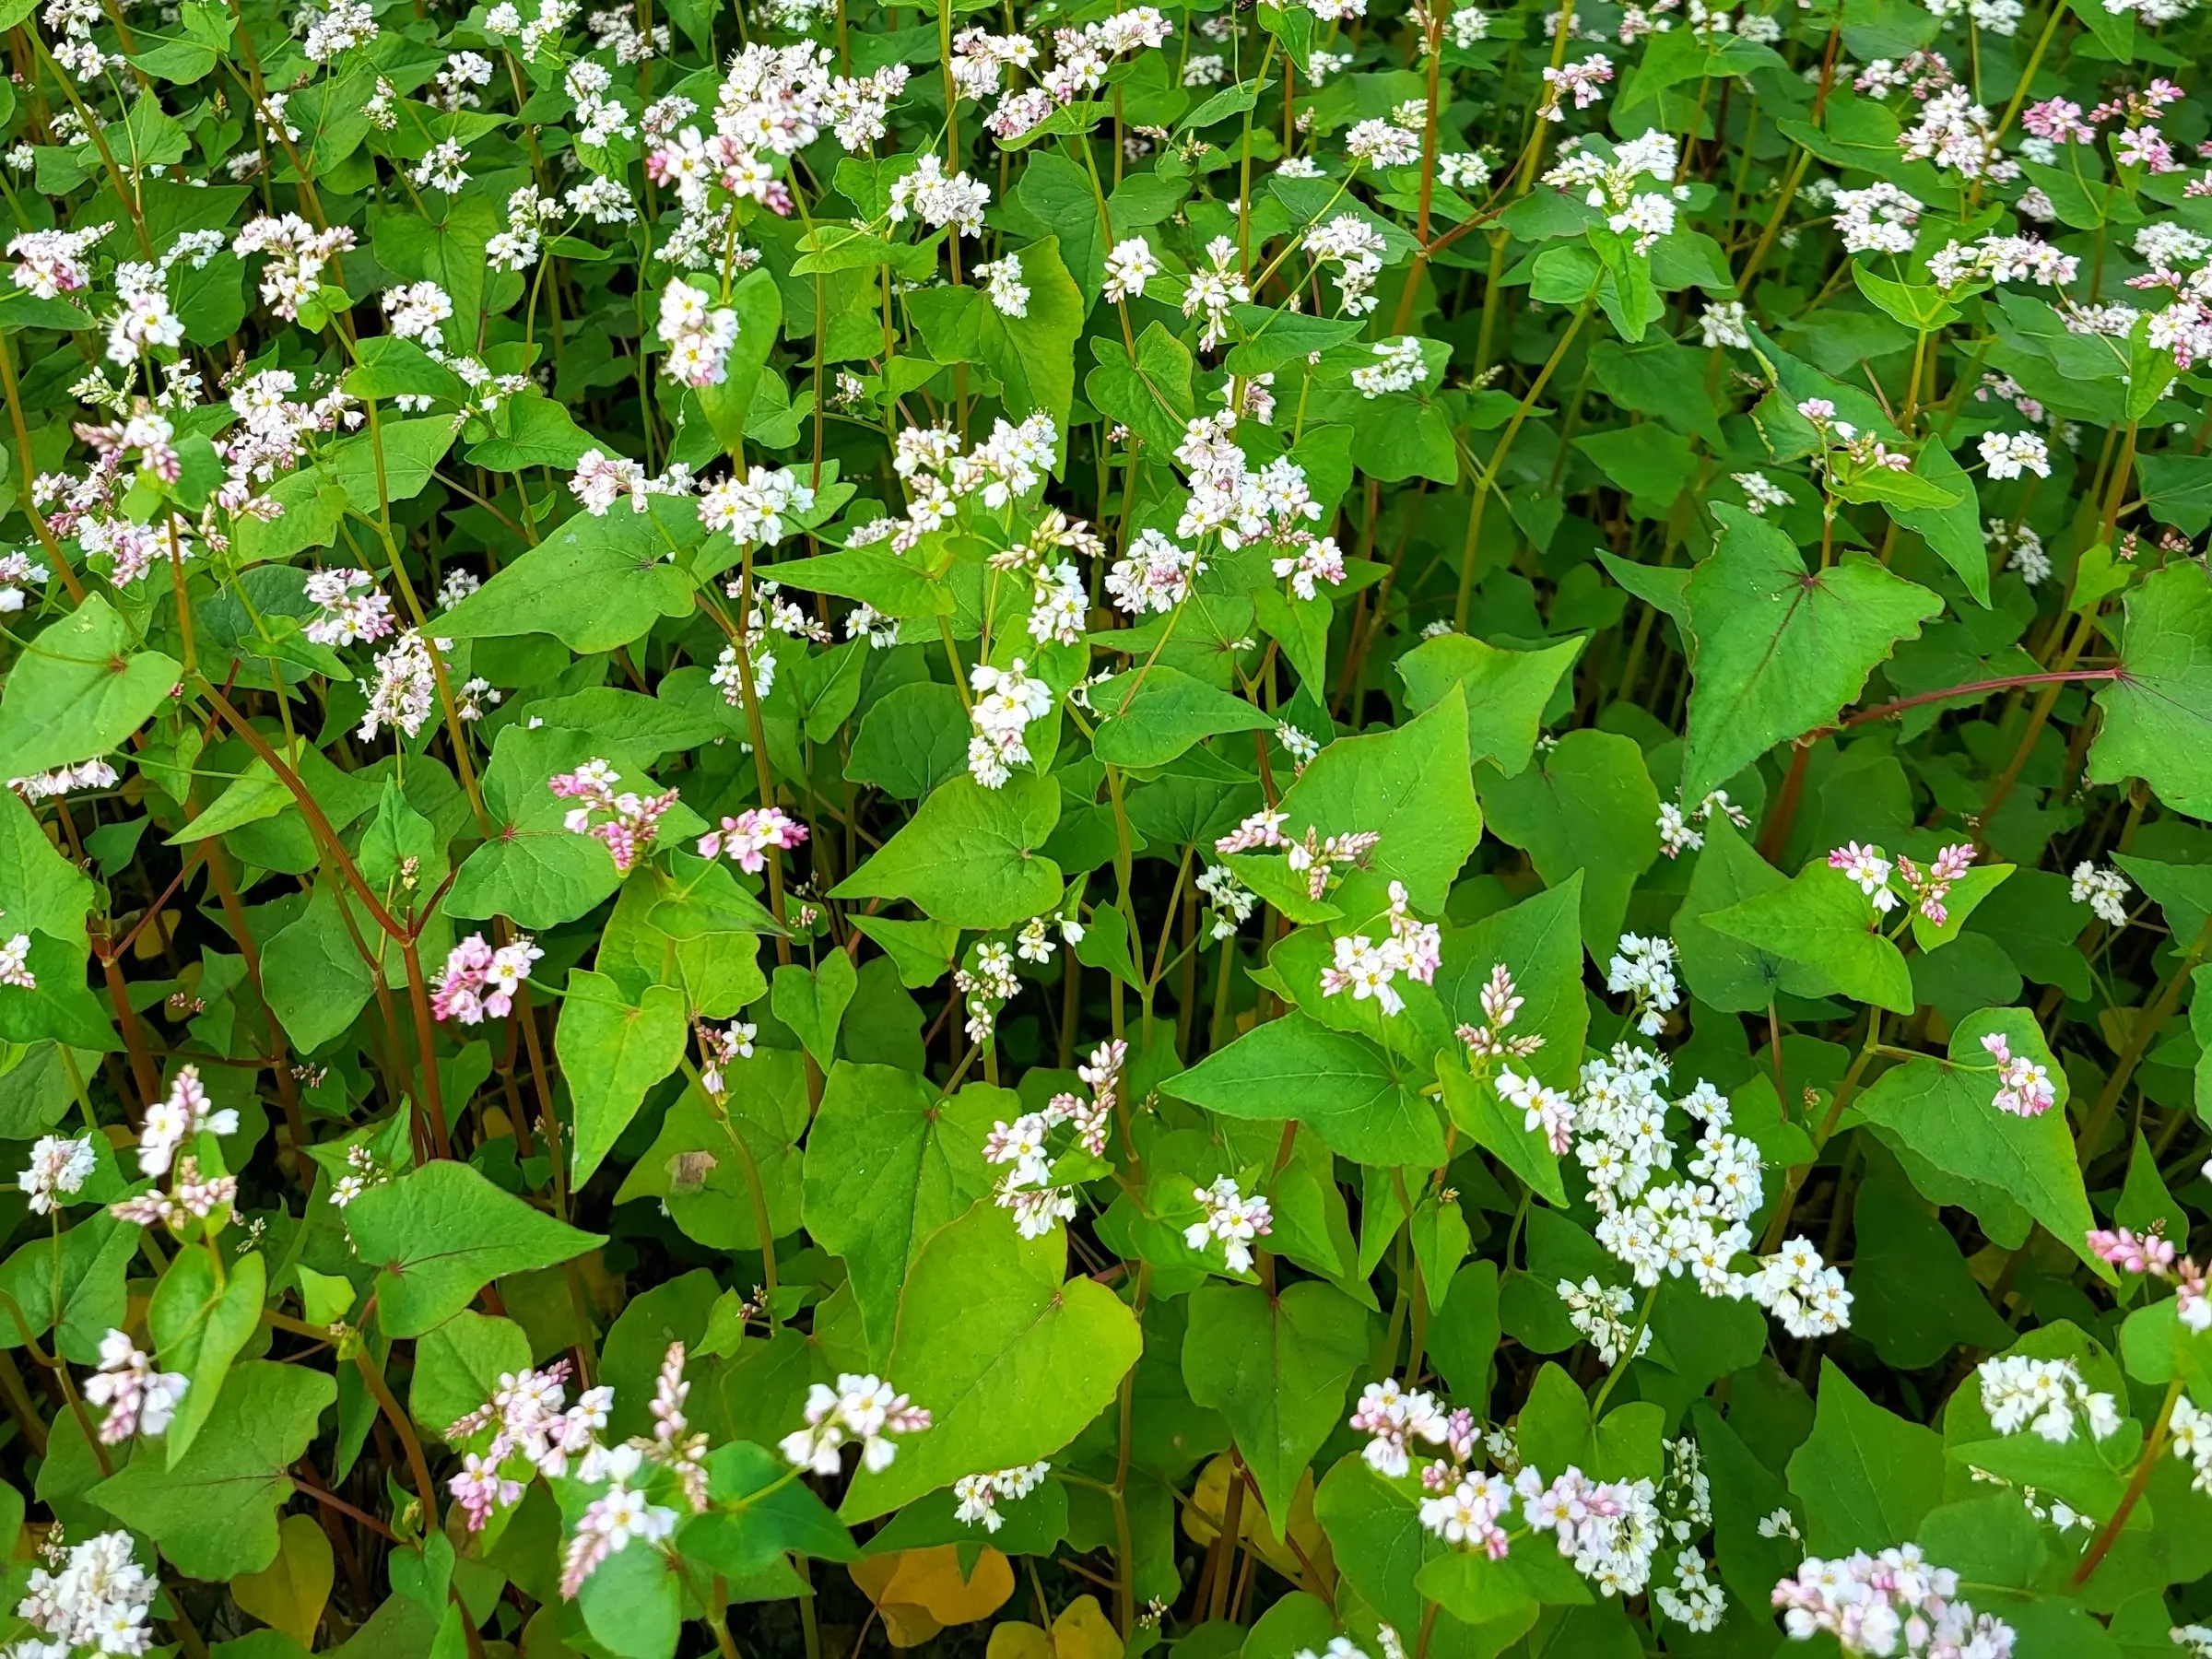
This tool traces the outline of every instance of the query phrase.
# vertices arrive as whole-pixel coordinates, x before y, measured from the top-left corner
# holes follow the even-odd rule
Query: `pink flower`
[[[2177,1253],[2174,1244],[2156,1232],[2139,1235],[2125,1227],[2091,1230],[2086,1237],[2089,1249],[2102,1260],[2126,1273],[2145,1275],[2161,1278],[2171,1277]]]
[[[750,808],[734,817],[723,817],[720,830],[700,837],[697,844],[698,856],[713,860],[726,852],[747,873],[758,873],[765,867],[767,853],[771,849],[793,850],[807,838],[808,830],[776,806]]]
[[[2038,1117],[2056,1103],[2055,1091],[2044,1066],[2023,1056],[2013,1056],[2003,1032],[1993,1032],[1983,1037],[1982,1044],[1996,1062],[2000,1086],[1991,1103],[1999,1111],[2024,1117]]]

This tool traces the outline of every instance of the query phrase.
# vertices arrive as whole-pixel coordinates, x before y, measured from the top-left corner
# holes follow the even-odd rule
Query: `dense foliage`
[[[815,0],[445,6],[431,0],[1,0],[0,193],[14,221],[0,285],[0,1135],[20,1176],[0,1198],[0,1653],[658,1659],[937,1650],[1004,1659],[1619,1659],[1817,1651],[1977,1659],[2212,1655],[2212,586],[2196,543],[2212,526],[2212,172],[2189,0],[1867,0],[1168,3]]]

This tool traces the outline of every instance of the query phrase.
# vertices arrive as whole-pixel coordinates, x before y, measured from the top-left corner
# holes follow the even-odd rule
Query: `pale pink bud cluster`
[[[1525,1000],[1519,993],[1512,978],[1504,964],[1495,964],[1478,994],[1486,1023],[1481,1028],[1466,1022],[1456,1027],[1455,1035],[1467,1046],[1471,1059],[1520,1058],[1533,1053],[1543,1046],[1546,1039],[1539,1032],[1510,1037],[1505,1034]]]
[[[759,873],[764,868],[771,850],[793,850],[807,839],[808,830],[777,806],[749,808],[735,816],[723,817],[720,829],[700,837],[696,844],[699,857],[712,859],[726,853],[747,873]]]
[[[1223,855],[1268,850],[1283,850],[1291,872],[1305,877],[1310,897],[1319,900],[1343,867],[1362,866],[1382,838],[1378,832],[1361,831],[1321,838],[1317,830],[1310,827],[1301,841],[1283,833],[1287,814],[1277,810],[1264,810],[1248,817],[1235,830],[1216,840],[1216,851]]]
[[[1991,1032],[1983,1037],[1981,1044],[1997,1064],[1999,1087],[1991,1102],[1998,1111],[2023,1117],[2037,1117],[2056,1104],[2055,1089],[2044,1066],[2025,1056],[2014,1056],[2004,1032]]]
[[[102,1443],[117,1444],[137,1434],[159,1436],[166,1430],[186,1391],[189,1380],[182,1373],[158,1371],[148,1355],[137,1349],[124,1332],[110,1329],[100,1345],[100,1369],[84,1380],[82,1393],[88,1403],[107,1408],[98,1432]]]
[[[1924,870],[1908,856],[1900,854],[1896,862],[1897,872],[1912,891],[1920,913],[1937,927],[1947,922],[1947,898],[1951,886],[1965,874],[1977,854],[1971,843],[1959,842],[1942,849]]]
[[[2091,1230],[2086,1237],[2089,1249],[2102,1260],[2123,1271],[2176,1283],[2175,1312],[2179,1320],[2188,1329],[2198,1334],[2212,1328],[2212,1295],[2207,1294],[2206,1272],[2192,1259],[2180,1256],[2174,1243],[2162,1237],[2155,1223],[2151,1231],[2140,1235],[2124,1227]]]
[[[555,796],[582,803],[566,813],[564,823],[569,831],[596,840],[607,848],[618,874],[626,875],[652,850],[661,820],[677,803],[679,792],[673,787],[655,796],[642,796],[631,791],[616,792],[621,775],[604,759],[594,759],[573,772],[555,775],[547,782]],[[594,822],[595,814],[607,815]]]

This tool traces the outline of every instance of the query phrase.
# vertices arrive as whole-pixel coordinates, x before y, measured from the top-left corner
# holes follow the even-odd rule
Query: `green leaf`
[[[276,1557],[280,1541],[277,1516],[296,1490],[289,1469],[315,1437],[319,1418],[337,1398],[333,1376],[306,1367],[253,1360],[233,1367],[190,1453],[171,1467],[162,1468],[156,1458],[141,1457],[90,1489],[89,1498],[129,1527],[152,1537],[167,1559],[186,1577],[216,1581],[266,1568]]]
[[[1030,292],[1022,316],[1003,314],[994,304],[974,306],[981,359],[1001,382],[1007,416],[1016,418],[1039,411],[1051,416],[1057,430],[1065,434],[1074,394],[1074,353],[1084,325],[1084,297],[1062,259],[1057,237],[1049,237],[1000,255],[1019,260],[1022,282]]]
[[[685,1522],[675,1542],[679,1552],[735,1583],[758,1574],[791,1552],[830,1561],[853,1560],[859,1552],[845,1526],[807,1487],[786,1479],[787,1466],[765,1448],[740,1441],[718,1447],[706,1458],[711,1511]]]
[[[1480,794],[1492,831],[1502,841],[1524,850],[1547,886],[1558,886],[1580,870],[1583,936],[1594,954],[1603,957],[1613,949],[1623,928],[1630,889],[1659,855],[1658,794],[1635,741],[1613,733],[1585,729],[1568,733],[1535,764],[1512,778],[1485,778]]]
[[[1224,1414],[1279,1536],[1288,1531],[1293,1496],[1313,1456],[1342,1418],[1347,1386],[1368,1357],[1368,1311],[1341,1291],[1318,1280],[1303,1280],[1275,1293],[1257,1287],[1210,1279],[1192,1295],[1189,1327],[1182,1349],[1182,1374],[1194,1403]]]
[[[760,1216],[754,1204],[756,1177],[770,1236],[779,1239],[798,1229],[800,1214],[800,1157],[795,1143],[806,1127],[807,1090],[804,1060],[796,1051],[764,1048],[724,1068],[732,1080],[730,1099],[717,1106],[695,1087],[687,1088],[667,1109],[654,1141],[630,1168],[616,1195],[618,1205],[646,1196],[658,1197],[684,1235],[715,1251],[761,1250]]]
[[[1084,1276],[1062,1282],[1067,1244],[1057,1233],[1024,1241],[994,1205],[979,1204],[931,1237],[912,1263],[900,1298],[897,1330],[885,1373],[934,1418],[929,1432],[907,1440],[888,1469],[857,1474],[840,1511],[848,1522],[878,1516],[968,1474],[1018,1465],[1055,1455],[1109,1403],[1143,1347],[1136,1321],[1114,1293]]]
[[[2183,559],[2151,573],[2125,597],[2120,677],[2096,693],[2105,719],[2089,754],[2088,775],[2091,782],[2114,782],[2140,776],[2169,807],[2200,818],[2212,817],[2212,579],[2200,564]]]
[[[665,559],[700,538],[695,511],[688,501],[653,496],[647,513],[614,510],[595,518],[582,513],[565,522],[436,621],[439,634],[457,640],[550,634],[579,653],[596,653],[632,642],[662,618],[688,616],[694,607],[694,583],[684,569]]]
[[[28,642],[7,675],[5,693],[0,695],[0,777],[25,776],[104,755],[123,743],[165,703],[182,673],[177,661],[158,651],[135,650],[130,630],[112,606],[97,594]]]
[[[983,932],[1006,929],[1055,906],[1065,885],[1059,867],[1037,852],[1060,818],[1060,788],[1052,779],[1018,772],[1000,791],[986,790],[965,775],[953,778],[930,794],[909,822],[830,894],[836,899],[907,899],[937,921]]]
[[[1812,984],[1901,1014],[1912,1014],[1916,1005],[1910,973],[1900,951],[1881,933],[1881,915],[1853,881],[1821,860],[1811,862],[1794,880],[1705,915],[1706,924],[1724,935],[1759,947],[1802,972],[1808,993]]]
[[[1682,799],[1697,802],[1775,746],[1833,721],[1901,639],[1917,638],[1922,624],[1942,610],[1940,598],[1855,554],[1828,571],[1809,573],[1791,541],[1770,524],[1727,505],[1713,507],[1722,528],[1713,554],[1697,567],[1687,590],[1691,631],[1693,684],[1685,740]]]
[[[98,1364],[100,1344],[108,1330],[126,1322],[128,1299],[124,1274],[136,1248],[136,1227],[121,1223],[100,1211],[55,1236],[35,1238],[18,1248],[0,1267],[0,1348],[16,1348],[58,1326],[53,1347],[65,1358],[86,1365]]]
[[[1817,1394],[1818,1407],[1812,1433],[1790,1458],[1786,1473],[1791,1491],[1803,1502],[1808,1552],[1830,1557],[1863,1548],[1870,1552],[1913,1540],[1923,1518],[1943,1499],[1942,1438],[1931,1430],[1900,1418],[1870,1401],[1834,1363],[1824,1359]]]
[[[686,1001],[680,993],[661,983],[646,987],[641,999],[633,1005],[614,981],[600,973],[575,968],[571,972],[555,1034],[556,1054],[573,1091],[575,1117],[571,1153],[571,1185],[583,1186],[641,1106],[646,1091],[675,1069],[684,1054],[688,1033]]]
[[[557,1265],[604,1243],[605,1236],[579,1231],[497,1187],[471,1165],[441,1159],[368,1190],[346,1208],[345,1223],[363,1263],[378,1269],[375,1289],[380,1325],[395,1339],[421,1335],[469,1304],[484,1286],[501,1276]]]
[[[1281,797],[1285,834],[1301,841],[1309,828],[1326,835],[1375,831],[1382,837],[1370,860],[1370,868],[1404,882],[1416,910],[1441,912],[1452,882],[1480,838],[1483,822],[1471,781],[1467,705],[1464,696],[1446,693],[1436,706],[1394,731],[1332,742]]]
[[[807,1144],[805,1169],[805,1218],[807,1230],[821,1248],[843,1260],[873,1351],[888,1352],[901,1283],[924,1241],[991,1188],[994,1178],[982,1157],[982,1144],[994,1124],[1020,1114],[1020,1100],[1002,1090],[971,1087],[947,1099],[924,1077],[900,1068],[839,1062],[830,1069]]]
[[[1582,650],[1583,640],[1569,640],[1539,651],[1504,650],[1466,635],[1448,633],[1422,642],[1397,661],[1397,669],[1406,685],[1408,705],[1418,712],[1436,706],[1455,684],[1463,688],[1468,713],[1470,754],[1475,760],[1491,760],[1509,777],[1523,771],[1533,754],[1546,709]]]
[[[376,991],[376,975],[357,948],[340,909],[341,900],[334,881],[318,881],[306,907],[294,921],[267,938],[263,950],[263,980],[267,1004],[301,1053],[312,1053],[349,1029]],[[367,927],[380,944],[383,942],[357,903],[353,909],[357,927]]]
[[[19,795],[10,789],[0,794],[0,917],[6,918],[5,935],[28,930],[73,942],[83,937],[85,920],[96,899],[91,880],[54,847]]]
[[[1157,663],[1094,688],[1090,700],[1100,716],[1092,750],[1100,761],[1127,768],[1146,769],[1164,765],[1203,739],[1226,733],[1268,730],[1276,724],[1275,717],[1226,691],[1209,686],[1177,668]]]
[[[1759,855],[1723,814],[1715,813],[1704,827],[1705,847],[1699,853],[1683,901],[1677,911],[1673,929],[1684,979],[1697,999],[1720,1011],[1747,1012],[1764,1010],[1782,990],[1796,995],[1821,995],[1825,981],[1759,944],[1731,935],[1710,924],[1709,917],[1744,900],[1786,888],[1789,880]]]
[[[1857,1110],[1892,1142],[1970,1189],[1966,1196],[1929,1193],[1927,1196],[1980,1210],[1973,1191],[1992,1189],[2018,1205],[2110,1283],[2113,1274],[2088,1248],[2085,1236],[2096,1223],[2088,1205],[2065,1112],[2069,1089],[2065,1070],[2053,1055],[2030,1011],[1990,1008],[1962,1020],[1951,1037],[1948,1061],[1932,1057],[1911,1060],[1886,1073],[1857,1099]],[[1999,1111],[1991,1103],[1997,1088],[1994,1062],[1980,1040],[1992,1032],[2005,1035],[2011,1053],[2043,1065],[2056,1094],[2056,1105],[2032,1119]]]
[[[1329,1030],[1302,1013],[1293,1012],[1259,1027],[1160,1085],[1163,1091],[1233,1119],[1277,1122],[1293,1119],[1313,1129],[1333,1150],[1355,1162],[1391,1167],[1441,1167],[1444,1160],[1443,1138],[1434,1108],[1418,1092],[1424,1079],[1400,1070],[1377,1046],[1360,1037]]]
[[[159,1368],[185,1374],[189,1382],[165,1435],[168,1467],[174,1469],[190,1451],[213,1411],[231,1364],[259,1324],[265,1299],[266,1265],[261,1252],[238,1255],[223,1283],[218,1281],[216,1265],[205,1250],[181,1250],[160,1279],[150,1300],[147,1321]]]
[[[839,1029],[857,988],[857,973],[850,955],[840,949],[828,950],[813,971],[794,963],[778,967],[772,981],[771,1007],[777,1018],[792,1028],[818,1065],[827,1069],[834,1059]]]

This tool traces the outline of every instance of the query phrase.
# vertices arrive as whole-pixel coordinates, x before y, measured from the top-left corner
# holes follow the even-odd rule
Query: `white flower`
[[[988,1533],[996,1533],[1004,1524],[996,1504],[1019,1500],[1041,1484],[1052,1465],[1041,1461],[1036,1464],[960,1477],[952,1487],[958,1502],[955,1518],[966,1525],[982,1524]]]
[[[46,1136],[33,1143],[28,1166],[18,1177],[18,1187],[27,1196],[31,1213],[43,1215],[60,1206],[62,1199],[79,1192],[97,1164],[89,1137],[68,1139]]]
[[[1989,432],[1981,437],[1979,449],[1991,478],[1999,480],[2018,477],[2024,470],[2045,479],[2051,475],[2047,442],[2037,434]]]
[[[977,265],[974,276],[984,284],[986,295],[993,306],[1002,314],[1018,319],[1026,317],[1030,290],[1022,281],[1023,271],[1018,256],[1010,253],[996,261]]]
[[[2116,870],[2097,865],[2093,861],[2085,860],[2077,864],[2071,875],[2070,896],[2074,903],[2088,903],[2094,914],[2112,927],[2125,927],[2128,920],[2125,900],[2133,888],[2127,878]]]
[[[1982,1405],[1999,1434],[2008,1436],[2028,1429],[2044,1440],[2062,1444],[2073,1438],[2077,1412],[2094,1440],[2108,1439],[2120,1427],[2120,1416],[2112,1394],[2089,1391],[2075,1362],[2066,1359],[2039,1359],[2017,1354],[1985,1359],[1978,1368]]]
[[[924,1430],[930,1427],[930,1412],[912,1406],[887,1382],[872,1374],[840,1373],[834,1389],[819,1382],[812,1385],[805,1407],[806,1427],[784,1437],[779,1445],[790,1463],[826,1477],[839,1472],[841,1448],[851,1440],[863,1445],[863,1466],[878,1473],[894,1460],[897,1449],[891,1437]]]
[[[1106,256],[1103,294],[1109,301],[1117,303],[1145,294],[1147,283],[1160,274],[1160,267],[1145,238],[1130,237],[1118,241]]]

